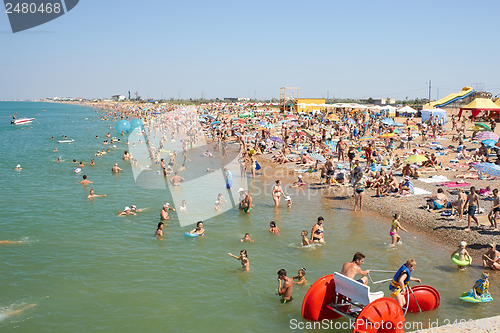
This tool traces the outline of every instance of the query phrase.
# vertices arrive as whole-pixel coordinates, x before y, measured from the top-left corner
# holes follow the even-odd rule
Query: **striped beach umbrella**
[[[487,131],[491,131],[491,130],[490,126],[487,125],[483,123],[475,123],[475,126],[481,127],[486,129]]]
[[[428,158],[423,155],[415,154],[413,154],[405,159],[406,162],[412,163],[416,163],[423,162],[428,160]]]
[[[499,141],[499,136],[493,132],[489,131],[483,131],[485,132],[478,133],[475,138],[478,140],[492,140]]]

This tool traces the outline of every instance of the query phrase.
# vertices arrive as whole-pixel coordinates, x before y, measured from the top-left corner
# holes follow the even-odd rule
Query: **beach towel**
[[[444,183],[438,184],[440,185],[452,188],[457,187],[462,187],[469,186],[472,184],[463,182],[465,183],[449,182]]]
[[[419,180],[425,183],[443,182],[449,182],[449,180],[447,177],[440,175],[435,175],[428,178],[419,178]]]
[[[422,195],[430,194],[432,193],[424,189],[416,187],[413,187],[410,194],[402,195],[399,196],[402,197],[407,197],[411,196]],[[411,190],[411,187],[410,188]]]

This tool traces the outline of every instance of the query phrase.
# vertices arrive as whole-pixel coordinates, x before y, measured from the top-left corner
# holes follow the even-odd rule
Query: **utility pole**
[[[437,88],[437,100],[439,100],[439,88]]]
[[[327,90],[327,101],[329,98],[329,90]]]
[[[429,80],[429,96],[428,98],[429,104],[430,106],[431,98],[431,80]]]

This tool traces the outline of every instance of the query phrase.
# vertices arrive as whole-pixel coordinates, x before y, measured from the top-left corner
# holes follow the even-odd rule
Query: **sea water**
[[[427,284],[435,287],[441,293],[441,305],[437,311],[407,315],[407,321],[425,326],[497,315],[498,278],[492,273],[490,289],[495,301],[485,304],[469,304],[457,300],[463,291],[467,291],[479,277],[482,268],[476,266],[459,273],[450,260],[450,250],[420,235],[402,233],[403,244],[393,248],[388,245],[390,222],[374,214],[352,212],[307,190],[293,190],[283,185],[294,201],[293,207],[275,209],[269,192],[274,179],[259,177],[248,184],[255,201],[251,214],[246,214],[234,208],[204,221],[205,237],[187,238],[182,235],[195,226],[180,227],[176,213],[171,211],[163,242],[153,238],[162,205],[172,199],[167,189],[147,189],[136,185],[129,164],[121,159],[127,139],[117,133],[112,122],[100,120],[98,110],[80,106],[50,103],[0,102],[0,191],[1,195],[0,240],[22,241],[21,244],[0,244],[1,271],[0,278],[0,315],[33,303],[37,306],[10,317],[0,316],[0,331],[5,332],[92,332],[96,331],[143,332],[271,332],[308,331],[300,329],[302,301],[308,286],[294,286],[292,303],[282,305],[277,294],[277,271],[284,267],[291,277],[304,266],[309,284],[323,276],[340,270],[357,250],[366,253],[364,269],[397,270],[408,258],[414,258],[418,265],[413,274]],[[319,215],[325,217],[325,245],[300,248],[300,232],[304,229],[310,231]],[[107,155],[95,158],[94,153],[109,146],[102,146],[106,132],[123,139]],[[227,256],[228,251],[237,255],[241,249],[247,249],[250,261],[250,272],[241,271],[239,261]],[[37,118],[31,125],[15,126],[10,124],[11,114]],[[134,216],[118,217],[117,213],[132,204],[147,209]],[[275,220],[282,231],[278,236],[268,232],[270,220]],[[73,173],[73,158],[86,164],[80,174]],[[90,200],[86,198],[91,186],[97,193],[108,196]],[[85,173],[94,184],[85,187],[78,183]],[[111,168],[115,162],[124,169],[123,173],[112,175]],[[239,241],[247,231],[256,243],[243,243]],[[372,273],[374,280],[387,279],[392,274]],[[64,135],[75,142],[58,143]],[[97,163],[94,167],[88,165],[91,158]],[[13,170],[20,163],[22,171]],[[382,288],[388,296],[387,285]],[[60,155],[62,162],[55,162]]]

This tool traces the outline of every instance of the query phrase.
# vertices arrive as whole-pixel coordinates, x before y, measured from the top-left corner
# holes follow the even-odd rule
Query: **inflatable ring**
[[[466,302],[473,303],[477,303],[490,302],[493,300],[491,296],[492,295],[484,294],[478,298],[475,298],[474,293],[471,291],[468,292],[464,292],[460,298],[459,299]]]
[[[468,260],[459,260],[460,255],[457,253],[455,253],[452,257],[452,262],[459,266],[465,266],[470,265],[470,261]]]
[[[200,235],[196,234],[190,233],[189,232],[185,232],[184,235],[184,236],[189,237],[197,237]]]

